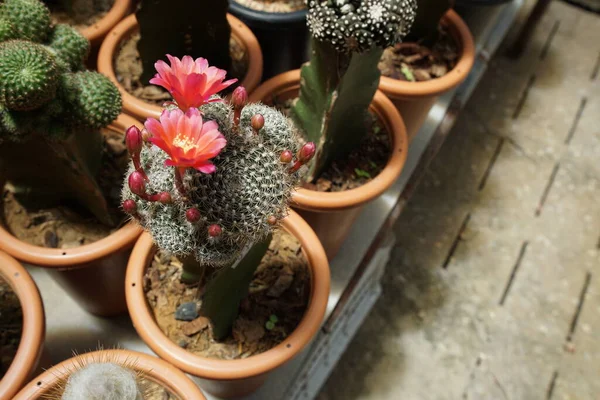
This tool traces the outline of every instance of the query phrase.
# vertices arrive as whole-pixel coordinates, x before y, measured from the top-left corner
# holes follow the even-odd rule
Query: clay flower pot
[[[379,85],[379,89],[392,100],[399,111],[406,125],[409,140],[412,140],[422,125],[437,98],[457,86],[465,80],[474,64],[475,50],[473,38],[466,24],[455,11],[449,10],[441,20],[441,24],[446,27],[458,45],[460,52],[460,57],[455,67],[445,75],[439,78],[421,82],[414,82],[404,81],[382,76]]]
[[[159,356],[199,380],[201,388],[218,397],[231,398],[251,393],[262,385],[270,372],[283,365],[301,351],[312,339],[321,325],[329,296],[330,278],[329,266],[323,249],[318,239],[307,223],[291,210],[290,215],[282,221],[282,228],[297,238],[308,261],[311,275],[311,296],[308,307],[299,325],[283,342],[266,352],[243,359],[229,360],[222,360],[200,357],[185,350],[169,339],[160,329],[156,323],[151,309],[146,300],[143,288],[143,277],[156,252],[151,235],[145,232],[134,247],[127,270],[126,285],[127,304],[134,327],[145,343]]]
[[[301,188],[293,193],[292,205],[313,229],[321,241],[330,260],[335,256],[346,237],[353,223],[360,213],[364,205],[384,193],[400,175],[406,159],[408,150],[408,143],[405,127],[401,117],[390,100],[379,90],[375,95],[371,105],[371,111],[375,113],[392,137],[391,156],[383,170],[373,179],[360,187],[342,192],[319,192]],[[297,97],[300,86],[300,70],[294,70],[279,75],[267,81],[254,91],[250,97],[251,102],[261,101],[267,104],[272,104],[274,100],[281,101]]]
[[[143,230],[135,223],[129,223],[103,239],[76,248],[64,249],[47,248],[33,245],[20,240],[13,236],[0,222],[0,249],[8,253],[17,259],[32,265],[46,268],[52,277],[87,311],[98,316],[113,316],[126,311],[125,296],[122,283],[125,278],[125,272],[128,258],[135,242]],[[138,121],[128,116],[121,114],[108,128],[124,134],[126,129],[132,125],[142,126]]]
[[[137,371],[141,372],[145,378],[154,381],[168,390],[179,399],[192,400],[206,400],[199,388],[182,372],[168,363],[157,358],[142,353],[126,350],[101,350],[76,356],[66,360],[46,371],[33,380],[16,395],[12,400],[27,400],[44,399],[55,390],[60,383],[67,379],[71,372],[80,369],[82,365],[92,362],[104,362],[108,361],[123,366],[132,366]]]
[[[16,392],[29,380],[36,369],[42,353],[45,334],[45,316],[42,301],[37,287],[30,275],[16,260],[0,251],[0,275],[10,286],[19,299],[23,316],[22,334],[16,354],[8,370],[0,382],[0,399],[12,399]]]
[[[115,0],[113,5],[106,15],[94,24],[82,30],[81,32],[90,42],[92,48],[96,48],[100,46],[102,42],[112,28],[113,28],[133,9],[133,4],[132,0]]]
[[[141,119],[152,117],[158,118],[162,112],[163,108],[157,105],[139,99],[127,92],[117,79],[114,67],[114,62],[121,43],[139,30],[136,17],[134,13],[119,23],[109,34],[101,46],[98,58],[98,71],[108,76],[118,88],[122,96],[124,112]],[[246,50],[249,62],[246,76],[240,83],[250,93],[259,83],[262,75],[263,59],[260,47],[256,38],[249,28],[238,19],[227,13],[227,18],[231,27],[231,34]]]

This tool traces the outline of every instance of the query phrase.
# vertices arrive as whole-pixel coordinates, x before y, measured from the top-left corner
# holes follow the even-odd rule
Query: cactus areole
[[[314,152],[314,143],[301,145],[291,122],[281,113],[262,104],[247,104],[248,97],[243,87],[238,87],[229,102],[217,95],[236,80],[225,81],[225,71],[209,66],[206,60],[186,57],[181,60],[170,56],[171,67],[157,62],[158,75],[152,80],[172,92],[175,101],[164,110],[159,120],[150,118],[145,122],[145,133],[130,128],[127,133],[132,162],[122,193],[123,207],[151,233],[158,247],[185,260],[182,280],[189,282],[205,276],[198,268],[221,268],[206,290],[203,304],[215,304],[209,300],[216,291],[231,293],[229,307],[219,300],[219,307],[203,307],[204,313],[212,320],[214,336],[221,337],[228,333],[240,301],[247,292],[252,275],[266,251],[273,230],[286,215],[292,191],[299,181],[299,168],[309,162]],[[138,146],[139,137],[147,144]]]
[[[40,0],[4,0],[0,5],[0,156],[2,173],[19,192],[43,201],[51,199],[62,201],[66,198],[77,200],[86,207],[101,221],[110,224],[107,204],[95,178],[101,163],[103,139],[99,129],[105,127],[117,117],[121,109],[121,100],[117,88],[104,76],[96,72],[85,71],[84,63],[89,53],[89,42],[72,27],[60,24],[52,25],[48,8]]]
[[[308,13],[307,22],[312,38],[310,61],[302,67],[300,96],[292,110],[292,117],[310,141],[316,143],[316,152],[308,177],[309,181],[315,180],[334,160],[343,158],[359,146],[367,133],[368,109],[378,86],[380,75],[378,63],[385,48],[399,42],[408,32],[415,16],[416,0],[307,0]]]

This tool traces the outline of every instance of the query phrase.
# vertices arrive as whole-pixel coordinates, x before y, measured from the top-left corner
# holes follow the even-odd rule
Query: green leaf
[[[265,325],[266,329],[270,331],[270,330],[274,329],[275,325],[275,323],[271,321],[267,321]]]
[[[270,321],[274,323],[277,323],[278,321],[278,317],[276,315],[272,314],[269,318]]]
[[[401,71],[408,81],[415,82],[416,80],[413,74],[411,69],[405,64],[402,64]]]
[[[357,168],[355,168],[355,174],[359,177],[367,178],[371,178],[371,177],[370,173],[361,169]]]

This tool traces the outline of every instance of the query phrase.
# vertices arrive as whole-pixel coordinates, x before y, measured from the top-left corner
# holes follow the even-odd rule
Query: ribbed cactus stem
[[[229,71],[231,64],[229,45],[231,30],[226,17],[228,8],[228,0],[212,0],[208,3],[203,1],[175,0],[142,0],[136,15],[139,25],[141,38],[138,44],[138,48],[142,61],[143,68],[142,81],[147,83],[154,74],[154,63],[158,60],[165,59],[165,55],[169,54],[176,57],[187,55],[209,59],[213,64]],[[169,28],[165,30],[165,21],[168,21]]]

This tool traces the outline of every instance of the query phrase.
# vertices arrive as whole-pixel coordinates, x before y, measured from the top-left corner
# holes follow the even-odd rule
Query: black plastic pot
[[[230,0],[229,12],[244,22],[253,32],[257,38],[262,49],[264,64],[262,79],[266,80],[280,73],[299,68],[309,58],[309,35],[306,23],[306,9],[289,13],[272,13],[253,10],[241,5],[234,0]]]
[[[488,37],[490,32],[493,27],[491,22],[496,20],[499,14],[503,10],[503,6],[513,0],[456,0],[455,10],[463,19],[467,24],[473,36],[478,43],[483,43],[479,39]]]
[[[513,0],[456,0],[456,5],[459,6],[469,7],[470,6],[491,6],[503,4],[504,4],[509,2]]]

